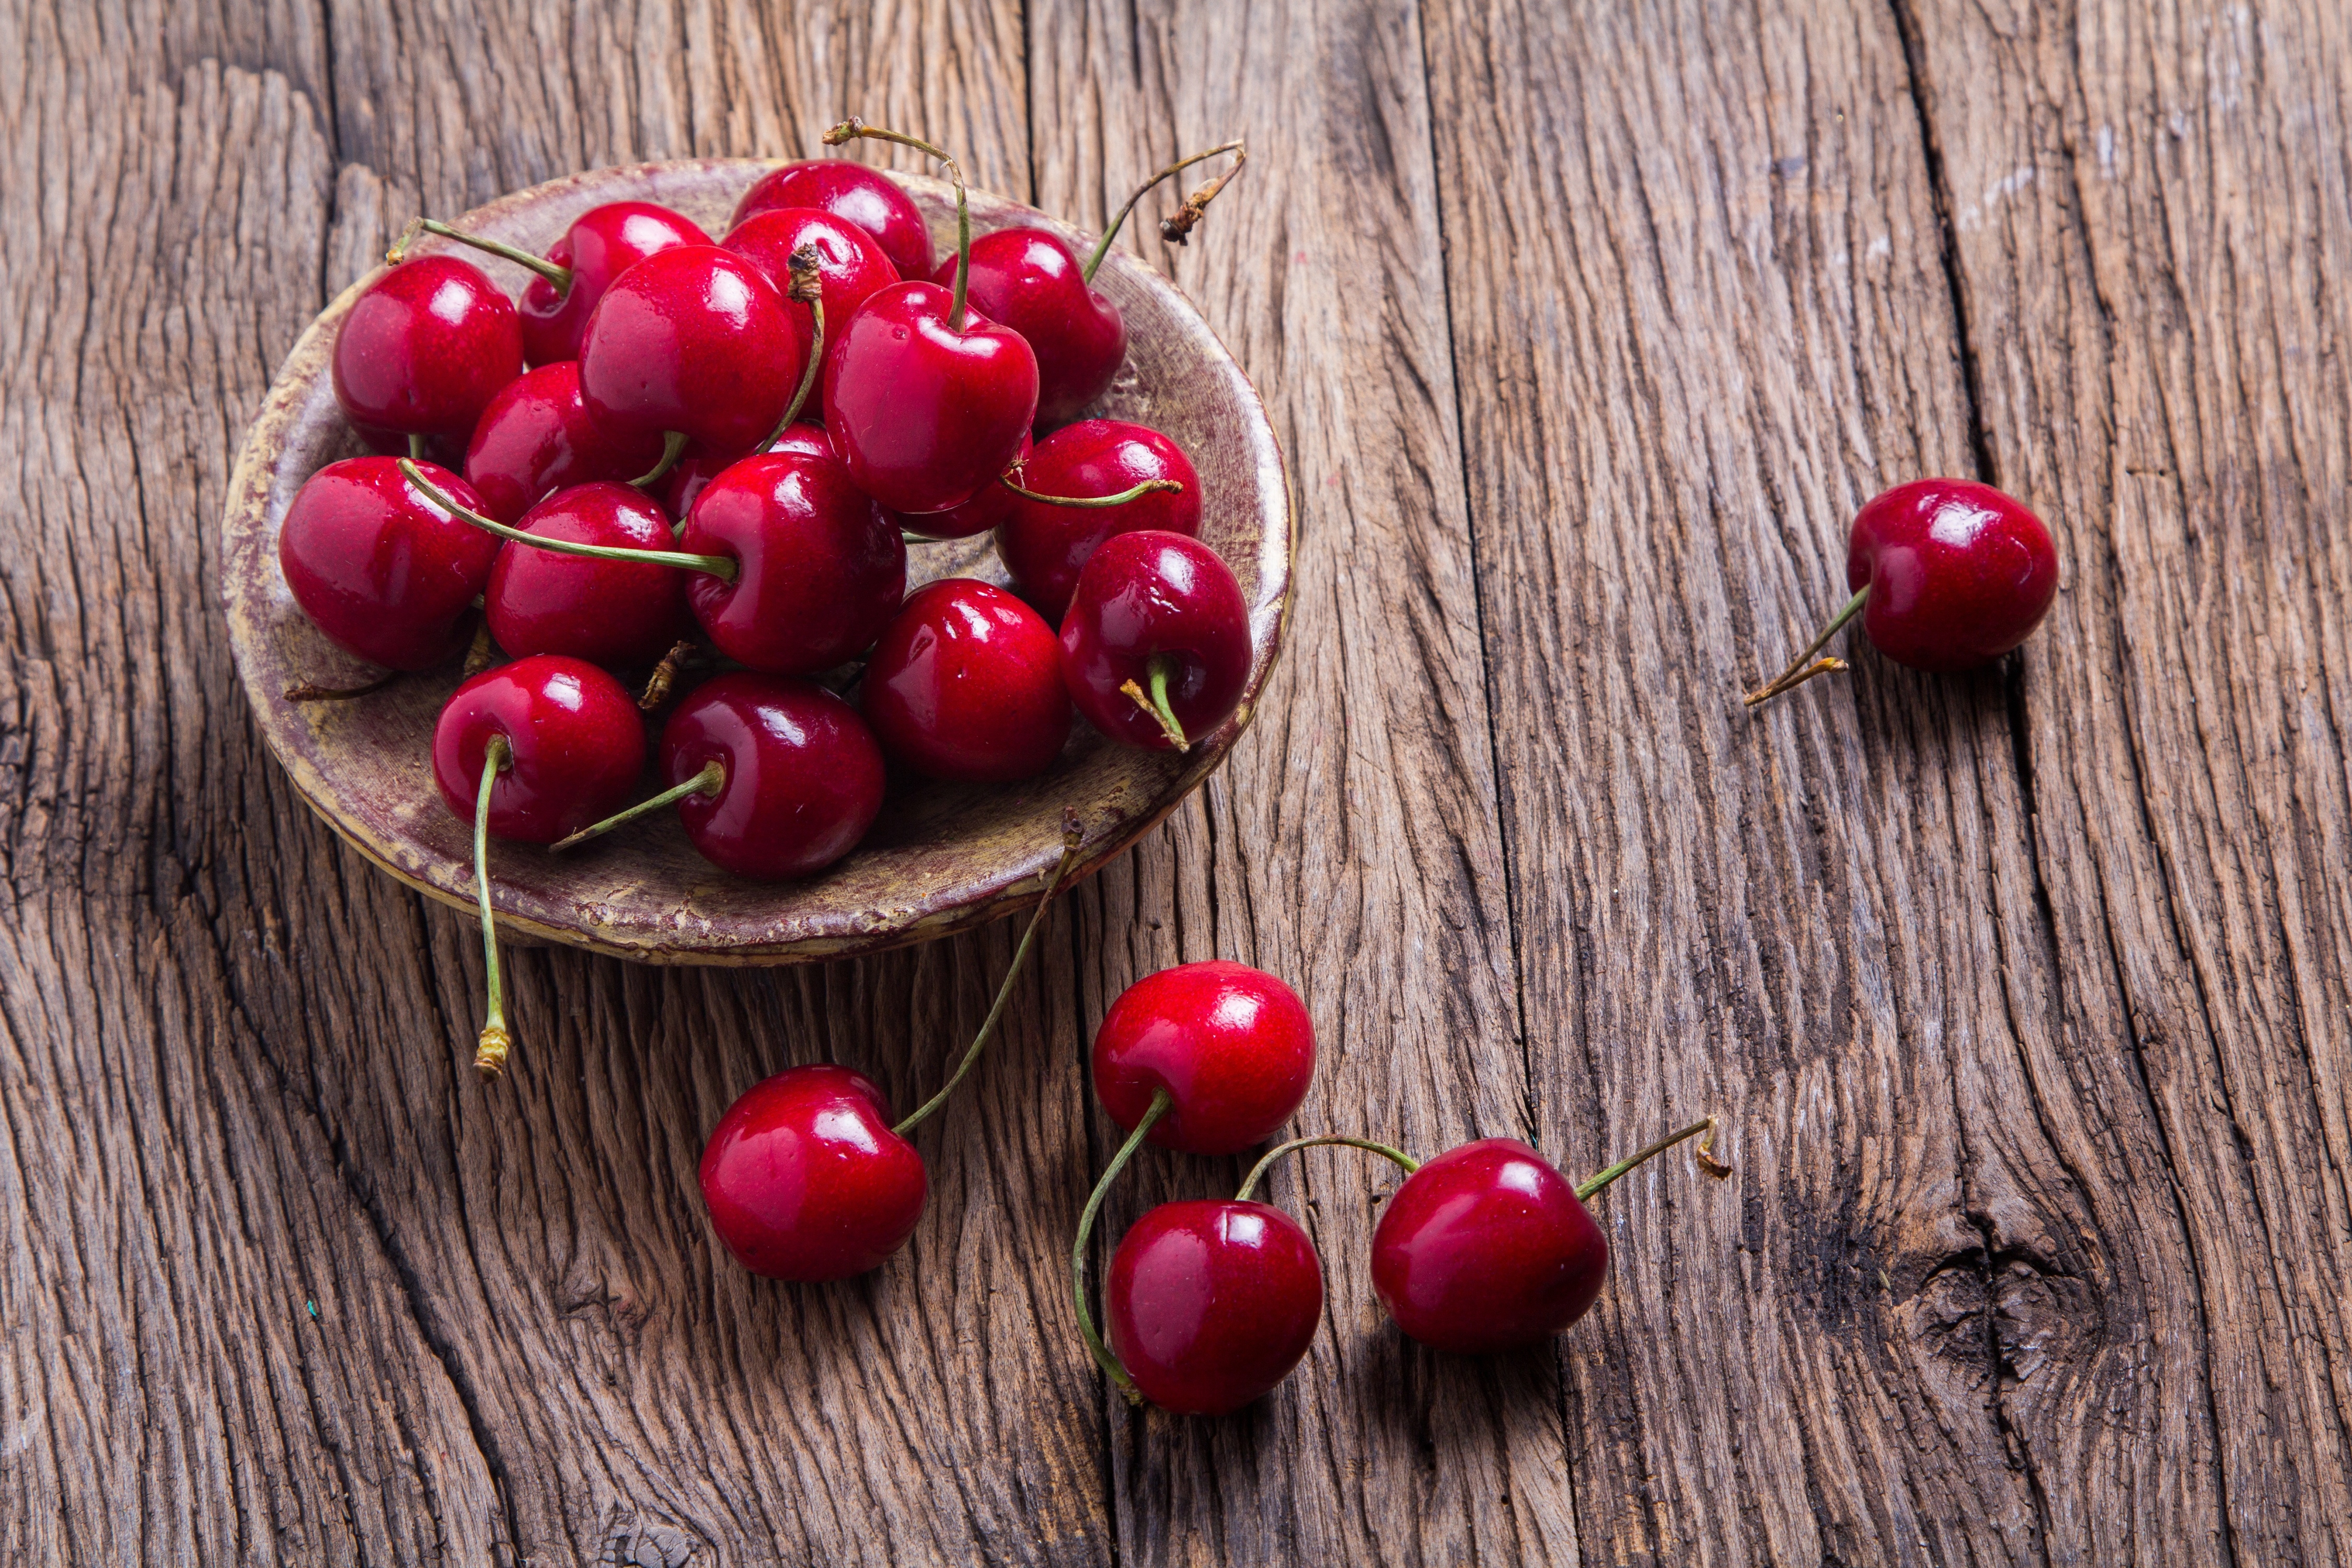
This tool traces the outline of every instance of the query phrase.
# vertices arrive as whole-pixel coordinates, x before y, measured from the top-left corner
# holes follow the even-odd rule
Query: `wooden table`
[[[0,468],[9,502],[0,629],[0,1560],[37,1563],[2341,1563],[2352,1554],[2352,12],[2336,1],[1667,0],[1255,5],[919,0],[783,14],[695,0],[600,16],[516,1],[97,7],[0,4]],[[516,1067],[489,1090],[468,1069],[481,957],[473,927],[372,871],[307,814],[254,737],[215,606],[221,492],[247,417],[302,324],[406,222],[583,166],[698,153],[800,154],[845,110],[948,140],[980,183],[1090,222],[1176,153],[1246,132],[1254,158],[1187,251],[1129,238],[1195,297],[1266,393],[1292,462],[1304,529],[1293,643],[1256,730],[1202,797],[1057,910],[994,1056],[923,1142],[935,1191],[908,1253],[875,1277],[821,1289],[755,1282],[718,1253],[695,1194],[699,1141],[734,1093],[786,1063],[837,1057],[907,1097],[969,1036],[1012,949],[1010,926],[892,958],[778,973],[667,973],[556,952],[516,954]],[[1365,1256],[1386,1173],[1328,1150],[1284,1166],[1273,1195],[1312,1225],[1328,1268],[1328,1320],[1305,1365],[1261,1406],[1219,1422],[1129,1414],[1086,1361],[1066,1295],[1066,1238],[1112,1140],[1081,1066],[1095,1020],[1139,973],[1213,954],[1271,967],[1310,1000],[1324,1055],[1302,1121],[1433,1150],[1474,1133],[1527,1136],[1579,1173],[1700,1110],[1726,1114],[1732,1184],[1664,1159],[1606,1195],[1614,1280],[1593,1316],[1543,1353],[1458,1362],[1404,1344],[1374,1304]],[[1872,658],[1759,715],[1736,702],[1839,598],[1845,518],[1871,492],[1924,471],[1979,475],[2023,497],[2054,526],[2065,584],[2044,629],[1996,671],[1928,679]],[[1111,1236],[1150,1201],[1228,1190],[1242,1163],[1155,1156],[1112,1202]]]

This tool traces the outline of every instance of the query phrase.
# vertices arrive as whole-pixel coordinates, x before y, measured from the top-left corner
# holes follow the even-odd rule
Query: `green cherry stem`
[[[1023,936],[991,1008],[968,1049],[948,1081],[930,1098],[895,1125],[891,1131],[902,1137],[939,1109],[971,1072],[990,1042],[1051,904],[1062,889],[1077,856],[1084,835],[1074,816],[1065,816],[1063,854]]]
[[[948,324],[950,331],[960,332],[964,330],[971,236],[967,187],[957,161],[937,145],[900,132],[869,126],[854,115],[823,133],[824,144],[837,147],[857,138],[875,139],[909,147],[940,162],[947,168],[956,194],[958,224],[957,263]]]
[[[1832,657],[1813,658],[1832,637],[1863,609],[1870,589],[1868,584],[1854,594],[1822,630],[1780,675],[1745,695],[1744,705],[1752,708],[1801,685],[1818,675],[1843,670],[1849,668],[1844,660]]]
[[[412,460],[399,459],[399,466],[404,476],[426,499],[475,526],[502,538],[554,552],[590,558],[666,565],[712,575],[732,584],[740,574],[739,563],[730,557],[588,544],[539,536],[504,524],[469,510],[424,477]]]
[[[1181,493],[1184,487],[1181,481],[1164,479],[1147,479],[1122,492],[1104,497],[1062,497],[1034,492],[1016,483],[1011,476],[1020,468],[1018,464],[1000,478],[1000,483],[1018,497],[1028,500],[1062,507],[1087,509],[1114,508],[1155,493]]]
[[[799,386],[776,426],[762,446],[763,450],[781,438],[799,416],[814,388],[824,351],[826,330],[818,269],[819,255],[814,245],[805,245],[793,251],[789,259],[790,282],[786,297],[791,300],[809,304],[813,315],[813,338]]]
[[[1234,169],[1198,197],[1203,206],[1245,162],[1247,155],[1244,140],[1235,140],[1181,159],[1163,168],[1138,187],[1119,210],[1082,267],[1082,280],[1090,282],[1102,264],[1124,224],[1140,199],[1153,188],[1184,169],[1228,152],[1237,154]]]
[[[1151,1102],[1098,1180],[1082,1213],[1072,1254],[1072,1274],[1075,1303],[1082,1334],[1094,1357],[1130,1405],[1139,1406],[1145,1402],[1142,1394],[1098,1332],[1088,1302],[1085,1279],[1087,1250],[1094,1222],[1108,1192],[1153,1126],[1173,1104],[1168,1090],[1156,1090]]]
[[[1590,1177],[1576,1186],[1575,1193],[1580,1200],[1590,1198],[1622,1176],[1664,1151],[1704,1131],[1707,1135],[1694,1151],[1696,1162],[1709,1175],[1720,1180],[1731,1174],[1731,1167],[1713,1154],[1713,1143],[1719,1119],[1712,1114],[1653,1143]]]
[[[502,241],[464,231],[436,219],[423,217],[414,219],[386,257],[396,265],[419,230],[441,236],[524,267],[550,283],[560,298],[567,294],[573,279],[573,270]]]
[[[716,795],[724,786],[726,776],[724,764],[714,759],[691,777],[647,799],[631,805],[613,816],[565,837],[550,847],[559,852],[604,834],[695,794]]]
[[[666,431],[664,435],[664,451],[653,468],[627,482],[635,487],[641,488],[651,485],[667,474],[679,460],[688,441],[688,437],[682,431]]]
[[[1153,654],[1147,663],[1148,690],[1132,679],[1122,682],[1119,689],[1156,721],[1173,748],[1180,752],[1189,750],[1191,742],[1173,713],[1169,700],[1168,684],[1175,668],[1173,657],[1164,654]]]
[[[1301,1138],[1280,1144],[1263,1156],[1248,1173],[1235,1195],[1235,1202],[1247,1202],[1264,1173],[1280,1157],[1294,1151],[1320,1146],[1348,1146],[1376,1153],[1394,1163],[1409,1176],[1420,1168],[1421,1163],[1391,1146],[1350,1136],[1335,1134]]]
[[[502,1075],[512,1040],[504,1017],[502,986],[488,868],[489,809],[496,779],[511,763],[511,743],[504,734],[492,736],[485,749],[474,826],[475,875],[486,962],[486,1020],[478,1037],[475,1068],[484,1081],[493,1081]]]
[[[410,459],[419,461],[423,460],[428,456],[429,437],[419,433],[411,433],[406,437]]]

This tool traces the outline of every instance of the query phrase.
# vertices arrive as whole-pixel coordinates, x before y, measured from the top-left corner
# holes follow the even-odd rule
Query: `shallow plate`
[[[1283,638],[1291,565],[1292,512],[1281,455],[1257,395],[1195,310],[1167,280],[1114,251],[1096,282],[1125,312],[1130,353],[1100,412],[1156,426],[1181,443],[1202,475],[1204,538],[1234,570],[1250,607],[1255,656],[1247,692],[1236,714],[1182,757],[1116,747],[1080,721],[1058,763],[1043,777],[1016,785],[960,786],[896,776],[881,816],[861,848],[820,877],[794,884],[755,884],[719,871],[695,853],[671,812],[565,855],[508,843],[492,848],[495,904],[504,931],[646,961],[684,963],[787,963],[903,945],[971,927],[1033,899],[1059,857],[1063,812],[1075,811],[1085,830],[1084,870],[1091,872],[1152,826],[1219,764],[1251,718]],[[329,363],[335,335],[360,287],[355,284],[316,320],[295,347],[250,432],[227,492],[224,598],[238,668],[266,737],[304,798],[352,845],[402,880],[457,908],[473,908],[469,826],[448,812],[430,778],[429,741],[436,714],[457,681],[455,668],[406,678],[367,698],[339,703],[289,704],[282,693],[299,681],[357,685],[374,673],[331,647],[298,610],[277,563],[278,531],[296,489],[320,466],[362,450],[334,404]],[[464,216],[460,226],[542,252],[578,213],[606,201],[661,202],[719,235],[741,192],[773,163],[713,159],[595,171],[516,193]],[[909,546],[909,584],[954,574],[1006,581],[986,539]],[[975,230],[1032,223],[1057,230],[1083,255],[1090,238],[1017,203],[974,192]],[[953,194],[943,181],[901,175],[943,250],[953,243]],[[519,267],[465,251],[514,293],[528,279]]]

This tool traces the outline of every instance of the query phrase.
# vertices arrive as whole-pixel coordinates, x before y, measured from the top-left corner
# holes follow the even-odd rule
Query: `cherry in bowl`
[[[278,541],[278,562],[296,603],[320,631],[346,653],[396,670],[426,669],[454,656],[463,647],[473,606],[491,574],[499,542],[410,483],[394,458],[372,456],[331,463],[305,482],[289,507]],[[441,489],[462,504],[479,500],[459,477],[435,465],[423,465]]]
[[[1149,529],[1198,538],[1203,498],[1196,468],[1172,439],[1144,426],[1100,418],[1067,426],[1047,437],[1017,465],[1017,489],[1001,486],[1012,499],[1006,517],[997,527],[994,544],[1016,586],[1043,614],[1057,622],[1067,610],[1079,574],[1104,542],[1124,533]]]
[[[875,645],[861,687],[861,707],[890,758],[928,776],[965,782],[1003,783],[1032,777],[1048,768],[1059,755],[1071,730],[1070,702],[1062,678],[1058,639],[1036,612],[1004,590],[971,578],[937,579],[912,594]]]
[[[338,403],[354,425],[419,437],[442,437],[464,443],[494,395],[522,372],[522,338],[513,304],[480,269],[456,257],[426,255],[393,266],[365,288],[352,304],[338,332],[332,357],[332,381]]]
[[[1143,749],[1183,751],[1234,714],[1247,686],[1253,653],[1247,606],[1238,582],[1215,552],[1195,539],[1162,531],[1146,530],[1116,536],[1099,546],[1080,573],[1061,626],[1065,678],[1079,712],[1111,739]]]
[[[730,230],[760,214],[775,208],[814,208],[852,223],[874,238],[902,279],[926,278],[932,270],[932,248],[927,225],[911,198],[887,174],[846,160],[830,159],[790,163],[760,178],[741,197],[730,222]]]

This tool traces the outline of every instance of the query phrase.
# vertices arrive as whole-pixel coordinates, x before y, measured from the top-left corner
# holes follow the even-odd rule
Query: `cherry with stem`
[[[820,258],[814,245],[803,247],[792,253],[789,261],[789,283],[784,295],[788,301],[807,303],[812,310],[813,334],[801,380],[781,419],[761,447],[762,450],[772,448],[796,421],[815,385],[825,349],[826,327],[819,268]]]
[[[473,233],[431,217],[419,216],[413,219],[384,257],[389,264],[399,265],[419,231],[446,237],[521,266],[549,283],[560,296],[570,290],[574,276],[572,268],[492,237]]]
[[[1073,1247],[1071,1263],[1074,1300],[1080,1330],[1090,1352],[1130,1405],[1140,1407],[1146,1399],[1098,1331],[1088,1300],[1086,1280],[1087,1250],[1096,1218],[1110,1188],[1153,1127],[1171,1108],[1173,1100],[1168,1089],[1158,1089],[1146,1110],[1112,1159],[1090,1194],[1080,1218]]]
[[[426,479],[410,459],[398,459],[402,474],[429,500],[478,528],[509,541],[548,551],[594,559],[666,565],[708,574],[731,584],[740,573],[739,563],[730,557],[591,544],[538,535],[499,522],[464,506]]]
[[[1015,463],[998,481],[1008,490],[1024,500],[1055,506],[1080,509],[1106,509],[1122,506],[1153,494],[1181,494],[1185,489],[1181,481],[1166,479],[1147,479],[1116,494],[1098,497],[1055,496],[1031,491],[1015,481],[1013,476],[1021,472],[1022,465]]]
[[[1162,222],[1163,238],[1179,245],[1199,221],[1203,208],[1244,165],[1247,156],[1244,141],[1238,139],[1182,158],[1160,170],[1137,188],[1117,214],[1082,266],[1081,279],[1091,283],[1125,222],[1145,195],[1182,170],[1229,152],[1236,155],[1231,169],[1187,199],[1177,215]],[[1169,233],[1169,227],[1181,221],[1181,233]]]
[[[484,1079],[494,1079],[502,1074],[513,1042],[503,1012],[503,990],[488,869],[489,814],[493,791],[499,773],[509,767],[512,752],[510,742],[503,734],[492,736],[487,745],[476,804],[473,843],[475,879],[485,951],[486,973],[486,1018],[478,1037],[475,1067]]]
[[[901,132],[866,125],[859,117],[852,116],[822,133],[824,146],[838,147],[859,138],[878,140],[908,147],[940,162],[947,170],[956,194],[958,227],[958,263],[952,287],[948,325],[951,331],[964,331],[968,291],[971,235],[967,186],[957,160],[935,144]]]
[[[1188,751],[1192,742],[1170,705],[1169,683],[1177,668],[1176,659],[1166,654],[1153,654],[1147,662],[1148,690],[1132,679],[1122,681],[1118,689],[1160,725],[1171,748],[1180,752]]]

